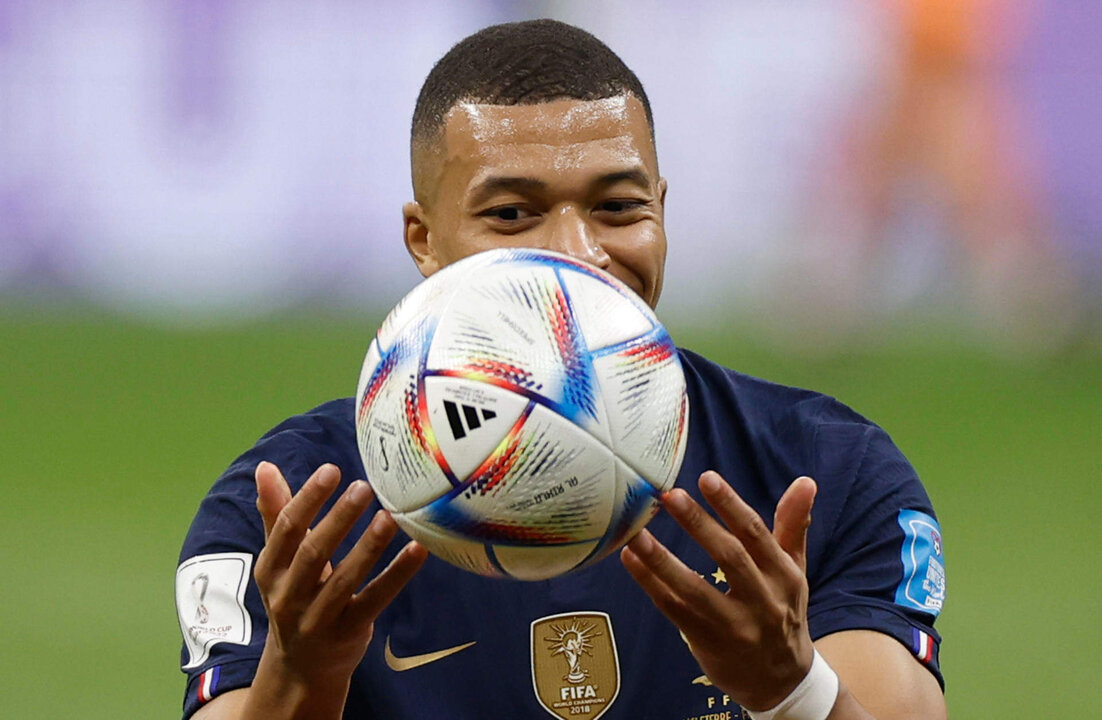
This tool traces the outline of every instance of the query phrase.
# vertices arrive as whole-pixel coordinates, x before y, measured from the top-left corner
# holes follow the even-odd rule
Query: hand
[[[807,626],[808,587],[806,577],[806,540],[816,488],[813,480],[804,476],[793,481],[778,503],[772,534],[760,516],[716,473],[708,471],[699,478],[700,491],[724,524],[717,522],[681,488],[666,493],[663,506],[724,571],[730,588],[723,594],[677,558],[645,529],[620,553],[623,564],[663,614],[678,627],[707,676],[745,709],[760,710],[773,708],[790,693],[810,669],[814,650]]]
[[[268,614],[269,630],[261,665],[266,670],[277,669],[281,679],[301,682],[303,687],[342,685],[346,688],[353,671],[363,657],[372,636],[374,620],[415,573],[427,555],[423,547],[411,540],[378,576],[357,592],[398,529],[387,511],[379,510],[347,556],[334,568],[329,561],[338,546],[373,501],[371,486],[360,479],[352,483],[324,518],[310,531],[310,524],[340,482],[340,470],[333,465],[320,466],[294,498],[279,469],[273,463],[261,462],[256,469],[257,505],[264,522],[266,544],[256,560],[255,578]]]

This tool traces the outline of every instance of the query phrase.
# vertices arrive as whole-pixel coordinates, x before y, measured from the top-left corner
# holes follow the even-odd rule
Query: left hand
[[[622,563],[662,613],[680,629],[698,663],[711,681],[747,710],[768,710],[787,697],[810,669],[814,649],[807,625],[808,587],[806,576],[806,539],[817,485],[808,477],[796,478],[778,502],[772,533],[761,518],[716,472],[708,471],[699,478],[700,491],[724,524],[716,521],[681,488],[664,495],[663,506],[725,573],[729,588],[724,594],[688,567],[644,529],[621,552]]]

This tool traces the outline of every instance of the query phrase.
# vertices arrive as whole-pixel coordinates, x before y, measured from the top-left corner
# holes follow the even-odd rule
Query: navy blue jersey
[[[354,674],[344,717],[392,720],[399,718],[588,717],[675,720],[702,717],[739,717],[739,708],[708,682],[676,628],[658,612],[615,557],[570,575],[536,583],[475,576],[430,556],[422,569],[378,619],[366,656]],[[809,474],[819,485],[808,542],[809,624],[814,639],[842,630],[871,628],[903,643],[941,681],[937,652],[940,638],[932,626],[944,599],[943,547],[933,508],[913,469],[883,430],[828,396],[753,379],[681,350],[691,408],[687,452],[677,483],[704,505],[695,481],[704,470],[715,469],[771,524],[776,503],[795,477]],[[355,440],[352,398],[327,403],[277,426],[230,466],[204,499],[184,543],[176,584],[177,604],[185,640],[181,661],[189,680],[183,709],[187,717],[213,695],[251,684],[265,641],[267,621],[251,567],[265,540],[256,504],[254,470],[261,459],[277,463],[295,492],[323,462],[340,467],[343,487],[364,475]],[[663,512],[647,526],[660,541],[721,591],[728,586],[716,563]],[[336,553],[338,563],[374,513],[373,507]],[[404,543],[399,537],[378,566],[383,567]]]

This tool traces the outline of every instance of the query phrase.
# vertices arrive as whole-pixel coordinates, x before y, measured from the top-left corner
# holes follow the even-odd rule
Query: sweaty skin
[[[420,200],[404,206],[406,244],[425,277],[451,262],[486,249],[521,246],[560,251],[607,270],[629,286],[653,307],[661,291],[666,249],[663,215],[666,182],[659,176],[657,159],[642,103],[630,95],[594,101],[563,100],[533,105],[507,106],[461,103],[448,113],[439,147],[414,153],[420,181],[414,192]]]

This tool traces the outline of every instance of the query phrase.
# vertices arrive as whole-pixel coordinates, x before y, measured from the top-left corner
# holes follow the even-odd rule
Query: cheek
[[[615,238],[608,250],[611,255],[622,264],[640,276],[643,281],[649,284],[656,277],[661,275],[665,257],[665,238],[660,228],[648,227],[629,233],[624,233],[622,237]]]
[[[666,249],[665,237],[661,228],[652,226],[645,228],[631,226],[622,230],[632,230],[632,232],[615,233],[604,246],[613,260],[613,273],[649,302],[654,303],[661,288]]]
[[[483,251],[503,246],[502,242],[495,242],[493,238],[481,232],[479,224],[473,222],[459,221],[442,228],[437,234],[436,243],[438,254],[448,264]]]

